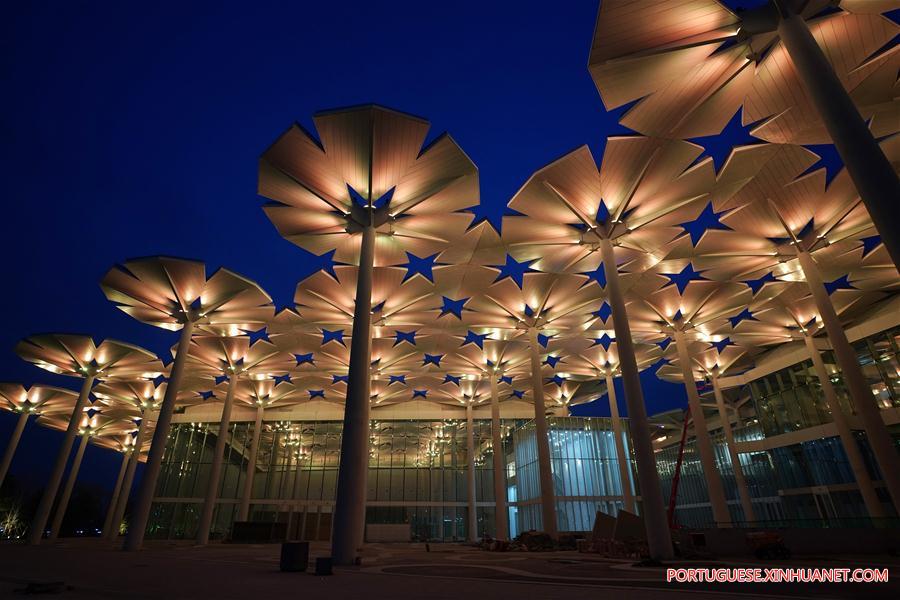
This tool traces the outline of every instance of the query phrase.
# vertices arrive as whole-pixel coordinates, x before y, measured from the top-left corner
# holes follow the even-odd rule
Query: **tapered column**
[[[108,539],[114,539],[118,537],[120,525],[122,523],[131,491],[135,472],[139,461],[144,439],[145,439],[149,421],[151,417],[150,412],[145,410],[142,416],[131,457],[126,472],[121,491],[117,500],[115,513],[108,534],[105,529],[103,533],[104,537]]]
[[[183,376],[185,362],[189,352],[189,346],[194,326],[193,322],[189,321],[183,324],[165,395],[158,414],[156,426],[149,451],[131,521],[125,541],[123,549],[130,551],[139,550],[142,545],[159,474],[169,435],[172,415]]]
[[[727,527],[731,525],[731,520],[720,475],[716,465],[714,451],[709,436],[704,415],[692,370],[692,362],[688,351],[686,338],[683,331],[676,329],[674,335],[676,347],[682,372],[683,379],[689,402],[694,423],[695,438],[706,483],[714,519],[717,527]]]
[[[28,412],[23,411],[20,414],[15,427],[7,444],[0,466],[0,488],[4,481],[24,429],[27,423],[29,416]]]
[[[89,435],[83,434],[70,469],[70,472],[57,506],[55,515],[51,525],[51,529],[49,539],[54,540],[58,538],[60,529],[71,497],[88,441]]]
[[[466,406],[466,411],[467,433],[466,439],[467,445],[467,492],[468,518],[467,537],[470,542],[479,540],[478,531],[476,495],[475,457],[474,428],[473,407],[470,401]]]
[[[369,225],[363,227],[352,333],[348,381],[333,527],[332,558],[335,564],[344,565],[355,563],[365,530],[366,487],[369,453],[369,436],[371,337],[371,304],[374,262],[375,228]]]
[[[83,410],[86,405],[90,391],[94,381],[94,376],[89,376],[84,379],[80,393],[75,405],[52,471],[31,524],[28,539],[28,545],[39,545],[63,476],[64,471],[81,421]]]
[[[605,377],[614,436],[620,479],[623,492],[624,506],[626,510],[636,514],[636,506],[632,489],[630,461],[625,449],[621,421],[619,415],[613,375],[609,371]]]
[[[712,379],[713,389],[719,415],[726,441],[727,446],[744,515],[744,520],[752,523],[756,521],[755,512],[753,508],[752,501],[737,451],[733,434],[722,391],[717,376],[713,374]]]
[[[862,454],[839,402],[837,398],[820,352],[816,347],[812,335],[804,334],[804,341],[813,363],[814,369],[822,387],[823,394],[830,411],[848,461],[852,470],[868,513],[871,518],[882,518],[886,516],[883,505],[879,499],[866,467]]]
[[[778,26],[778,33],[797,71],[798,75],[824,124],[869,214],[894,264],[900,266],[900,236],[895,222],[900,200],[900,181],[891,164],[879,146],[837,75],[803,19],[791,10],[782,10]]]
[[[229,428],[235,390],[237,386],[238,376],[232,373],[229,379],[229,383],[223,407],[210,470],[210,475],[198,526],[197,545],[206,545],[208,541],[220,485],[221,474]]]
[[[301,446],[298,445],[297,450],[296,462],[294,470],[294,477],[292,489],[290,507],[288,516],[287,533],[288,539],[292,538],[295,520],[298,509],[297,501],[300,495],[300,479],[302,461],[301,460]]]
[[[253,436],[248,461],[248,465],[238,513],[237,521],[247,521],[249,514],[249,509],[252,492],[260,440],[264,408],[263,404],[259,404],[257,409],[253,432]]]
[[[649,552],[652,558],[659,560],[673,558],[673,548],[651,438],[631,333],[612,243],[607,239],[603,239],[600,246],[607,284],[605,289],[614,320],[614,328],[630,425],[630,432],[635,456],[641,501],[641,510],[645,527]]]
[[[797,253],[799,261],[842,374],[843,379],[853,401],[854,408],[859,415],[866,432],[870,447],[875,457],[896,510],[900,514],[900,462],[890,434],[873,399],[871,387],[866,382],[856,354],[848,340],[823,283],[816,264],[809,252],[801,251]]]
[[[509,536],[507,495],[506,484],[506,468],[502,446],[502,439],[497,372],[489,374],[491,385],[490,389],[491,395],[491,422],[492,444],[493,477],[495,504],[495,538],[499,540],[507,540]]]
[[[107,532],[111,529],[116,510],[119,497],[122,491],[122,486],[129,462],[130,462],[132,452],[128,451],[123,451],[121,464],[113,491],[108,505],[107,512],[101,532],[102,537],[107,537]]]
[[[553,479],[550,452],[549,432],[547,424],[540,356],[538,351],[539,345],[536,328],[530,328],[529,333],[532,385],[533,389],[535,431],[538,460],[542,514],[542,529],[554,539],[558,534]]]

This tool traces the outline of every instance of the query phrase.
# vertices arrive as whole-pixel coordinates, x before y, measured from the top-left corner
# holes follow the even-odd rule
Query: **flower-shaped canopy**
[[[634,301],[629,307],[629,316],[634,332],[650,341],[661,341],[675,331],[684,332],[690,341],[698,339],[705,341],[715,334],[723,319],[738,313],[745,308],[752,298],[752,291],[748,286],[738,283],[712,281],[705,278],[703,273],[692,270],[690,279],[678,276],[692,265],[682,258],[660,262],[654,270],[644,276],[665,283],[652,292],[635,297]]]
[[[289,373],[295,365],[294,359],[272,342],[260,339],[254,340],[245,335],[232,336],[222,335],[200,335],[192,337],[187,363],[188,370],[195,376],[207,375],[211,377],[227,376],[246,377],[263,380]]]
[[[237,329],[250,330],[255,329],[254,325],[267,323],[274,312],[271,298],[254,282],[224,268],[219,269],[207,277],[206,266],[201,262],[169,257],[149,257],[130,260],[111,269],[100,284],[108,299],[116,304],[123,311],[142,322],[177,331],[187,320],[200,325],[235,325]]]
[[[107,409],[101,406],[94,405],[86,408],[78,425],[78,434],[87,436],[93,439],[102,436],[120,436],[137,428],[129,417],[129,412],[121,409]],[[48,415],[41,418],[41,424],[51,428],[63,431],[68,427],[69,420],[67,415]]]
[[[751,346],[735,343],[729,338],[723,338],[719,335],[712,335],[707,342],[699,339],[688,342],[688,352],[691,362],[691,369],[694,381],[704,381],[710,377],[728,374],[737,374],[754,366],[754,355],[759,353],[759,349]],[[665,357],[668,363],[658,369],[657,374],[661,379],[672,382],[684,383],[684,373],[680,363],[680,357],[671,344],[667,349]]]
[[[519,261],[530,261],[529,266],[539,271],[563,271],[594,274],[602,278],[600,243],[604,239],[612,240],[617,249],[616,258],[623,272],[637,272],[650,267],[663,258],[660,248],[685,231],[682,224],[694,221],[709,203],[708,195],[715,188],[716,178],[712,160],[707,158],[695,163],[702,152],[702,147],[686,142],[632,136],[609,138],[599,171],[589,149],[585,145],[534,173],[509,203],[509,207],[525,216],[504,216],[502,233],[512,256]],[[628,275],[622,275],[623,286],[630,286]]]
[[[0,408],[14,412],[41,415],[64,414],[71,414],[78,396],[78,394],[67,389],[43,385],[33,385],[29,387],[13,383],[0,383]]]
[[[556,353],[548,356],[548,362],[553,355],[561,359],[562,367],[566,372],[567,383],[577,386],[570,393],[565,392],[569,405],[576,405],[593,401],[606,393],[607,375],[612,379],[620,374],[619,352],[611,322],[606,322],[600,330],[591,328],[586,337],[566,340]],[[638,369],[643,370],[652,366],[662,358],[663,350],[658,344],[640,343],[636,338],[634,348]]]
[[[139,377],[150,379],[157,377],[165,371],[163,365],[154,354],[137,346],[109,339],[97,344],[90,336],[69,334],[41,334],[28,337],[20,342],[16,347],[16,353],[25,360],[53,373],[84,378],[95,377],[101,380]]]
[[[235,400],[247,406],[268,408],[273,407],[286,407],[301,402],[304,398],[303,390],[293,381],[277,381],[273,378],[255,378],[239,379],[235,392]],[[225,386],[224,382],[217,387]],[[303,381],[302,376],[299,381]]]
[[[637,100],[621,120],[623,125],[647,135],[671,136],[684,139],[719,134],[742,105],[742,124],[756,123],[752,135],[776,143],[819,144],[831,141],[786,49],[772,27],[755,27],[755,15],[735,13],[716,0],[603,0],[600,7],[588,67],[608,111]],[[864,119],[871,119],[874,135],[883,136],[900,130],[900,105],[895,98],[896,73],[900,56],[887,45],[898,32],[897,24],[878,13],[897,7],[897,2],[843,1],[838,11],[822,11],[835,3],[824,0],[803,1],[801,15]]]
[[[281,235],[304,249],[319,255],[333,251],[335,261],[356,265],[359,260],[361,227],[372,224],[376,227],[375,265],[394,265],[404,263],[408,252],[420,257],[431,256],[464,236],[473,215],[458,212],[479,203],[478,169],[449,135],[443,134],[423,148],[430,124],[420,118],[377,106],[362,106],[319,113],[313,119],[319,135],[318,140],[298,125],[291,126],[260,158],[259,194],[275,201],[263,207]]]
[[[103,404],[113,409],[133,410],[135,415],[145,415],[159,409],[164,397],[168,385],[166,381],[138,379],[121,380],[104,382],[94,388],[91,393]],[[177,398],[178,406],[190,406],[198,403],[203,399],[197,392],[210,386],[207,378],[191,376],[185,379],[182,383]]]

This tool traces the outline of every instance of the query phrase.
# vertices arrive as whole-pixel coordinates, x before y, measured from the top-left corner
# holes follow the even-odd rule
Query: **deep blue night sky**
[[[317,110],[373,102],[426,117],[433,123],[432,137],[448,130],[480,168],[483,212],[497,224],[504,205],[534,170],[586,142],[599,159],[605,136],[627,132],[604,109],[586,68],[598,0],[547,3],[520,1],[511,6],[460,0],[440,6],[423,2],[360,3],[246,3],[230,8],[219,3],[12,3],[2,21],[2,128],[3,218],[0,222],[4,291],[0,297],[5,323],[0,339],[0,380],[51,383],[77,389],[78,381],[48,374],[16,358],[13,345],[28,334],[50,331],[80,332],[134,342],[162,354],[177,340],[175,334],[140,323],[111,306],[97,284],[108,267],[129,257],[164,254],[201,259],[212,267],[226,266],[260,282],[280,306],[290,305],[297,281],[318,268],[315,259],[281,238],[260,209],[263,200],[255,195],[258,155],[295,120],[311,129],[311,115]],[[60,436],[34,427],[27,430],[11,472],[43,482]],[[643,378],[650,413],[686,404],[681,387],[663,383],[649,373]],[[117,456],[96,449],[89,452],[83,478],[111,487]],[[14,417],[0,414],[0,445],[5,445]],[[731,139],[745,141],[738,130],[720,141],[718,152],[727,152]],[[601,401],[589,414],[608,414]]]

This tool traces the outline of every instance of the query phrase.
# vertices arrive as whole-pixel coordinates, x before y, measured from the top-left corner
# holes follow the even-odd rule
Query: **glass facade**
[[[467,454],[465,421],[373,421],[371,428],[367,523],[409,523],[414,540],[465,540],[467,533]],[[335,498],[340,452],[342,423],[337,421],[264,422],[254,478],[249,520],[288,522],[294,535],[315,539],[327,538],[330,531],[330,517]],[[195,535],[201,502],[206,491],[218,426],[210,423],[182,423],[172,427],[158,485],[148,536],[159,538],[187,539]],[[245,482],[254,423],[236,421],[230,428],[217,509],[213,527],[213,537],[224,537],[233,522]],[[475,421],[475,477],[479,534],[493,531],[494,503],[490,421]]]
[[[372,423],[368,484],[367,523],[409,524],[413,540],[453,541],[466,539],[468,523],[466,421],[377,421]],[[292,536],[307,539],[328,539],[335,496],[342,424],[335,421],[318,422],[265,422],[262,429],[249,520],[286,523]],[[551,418],[551,460],[561,531],[590,531],[597,509],[614,515],[623,505],[622,488],[610,418]],[[148,535],[155,538],[183,539],[195,535],[218,428],[215,424],[184,423],[173,425],[159,481]],[[540,529],[540,493],[534,427],[531,421],[502,421],[505,484],[508,494],[511,535],[530,529]],[[226,536],[236,515],[245,480],[253,422],[232,423],[213,529],[214,538]],[[475,425],[475,474],[478,535],[494,533],[495,509],[490,421],[476,420]],[[623,420],[625,449],[630,453],[627,425]]]
[[[867,515],[844,449],[838,436],[790,444],[761,451],[738,454],[759,521],[790,523],[799,526],[826,526],[844,523],[865,524]],[[760,440],[829,423],[832,418],[810,359],[762,376],[748,384],[756,417],[734,431],[737,443]],[[883,409],[900,406],[900,367],[898,361],[899,327],[857,341],[854,346],[864,373],[871,387],[873,400]],[[692,438],[686,444],[676,507],[676,521],[683,526],[704,527],[713,523],[705,481]],[[721,432],[711,432],[718,469],[721,475],[733,521],[744,521],[729,455]],[[856,440],[888,516],[894,513],[885,490],[880,484],[881,475],[864,434],[856,431]],[[669,497],[679,448],[677,444],[663,449],[656,454],[665,499]],[[823,352],[823,358],[843,411],[852,413],[853,407],[832,352]],[[891,428],[896,443],[900,446],[900,428],[894,424]]]
[[[468,523],[466,421],[372,421],[368,483],[367,523],[408,524],[413,540],[466,540]],[[338,421],[271,421],[263,424],[251,498],[250,521],[286,523],[290,537],[324,540],[329,538],[339,466],[342,424]],[[759,522],[827,526],[865,517],[865,510],[840,440],[833,436],[738,454]],[[552,469],[559,531],[590,531],[597,510],[614,515],[623,505],[623,489],[618,466],[612,422],[609,418],[552,417],[548,418]],[[202,499],[206,490],[218,426],[213,423],[178,423],[171,428],[148,533],[155,538],[189,538],[195,535]],[[806,360],[748,383],[756,415],[734,429],[737,444],[762,441],[832,421],[811,362]],[[511,535],[542,527],[537,451],[533,421],[504,420],[502,426],[504,477]],[[854,343],[875,400],[881,408],[900,407],[899,329],[892,329]],[[247,474],[253,422],[238,422],[231,424],[212,537],[226,537],[235,518]],[[703,527],[713,523],[705,479],[693,438],[685,446],[674,519],[680,526]],[[494,533],[495,512],[490,421],[476,420],[474,426],[477,535]],[[733,522],[745,521],[727,448],[721,431],[710,431]],[[676,444],[657,450],[656,457],[664,498],[669,500],[680,446]],[[857,432],[857,441],[889,515],[893,513],[863,433]],[[832,356],[825,352],[826,366],[845,410],[851,406]],[[627,423],[623,419],[623,435],[635,498],[639,499]],[[900,427],[893,428],[895,441],[900,441]]]
[[[551,465],[557,509],[558,531],[591,531],[597,510],[613,515],[623,506],[623,490],[617,458],[611,418],[554,417],[549,419]],[[513,505],[513,517],[510,521],[513,534],[530,529],[542,529],[540,498],[540,487],[534,425],[529,421],[518,426],[512,434],[515,478],[511,483],[516,501]],[[630,441],[627,435],[627,425],[623,420],[623,436],[626,452],[630,458]],[[629,467],[634,474],[633,460],[629,458]]]
[[[810,359],[762,377],[749,383],[759,420],[766,437],[781,434],[831,422],[831,414],[825,402],[820,383]],[[857,341],[853,345],[864,374],[872,390],[874,400],[880,408],[900,407],[900,363],[898,359],[898,345],[900,338],[900,328],[893,328]],[[843,410],[849,414],[855,413],[832,351],[822,352],[823,360]]]

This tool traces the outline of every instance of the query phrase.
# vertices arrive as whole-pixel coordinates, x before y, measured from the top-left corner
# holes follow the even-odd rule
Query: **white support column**
[[[467,446],[467,494],[468,518],[467,537],[469,542],[474,542],[479,539],[478,532],[476,497],[475,456],[473,407],[471,402],[467,402],[466,407],[466,414],[467,432],[466,436]]]
[[[107,512],[101,532],[102,537],[107,537],[107,532],[111,529],[117,506],[119,496],[122,492],[122,486],[129,462],[130,462],[132,453],[131,451],[123,451],[121,464],[113,491],[108,505]]]
[[[534,406],[536,444],[538,452],[538,461],[541,496],[542,518],[542,529],[555,540],[558,534],[553,479],[550,454],[549,429],[547,425],[540,357],[538,349],[539,345],[536,328],[530,328],[529,333],[532,383]]]
[[[230,418],[238,376],[235,372],[229,376],[229,383],[223,407],[210,470],[210,475],[203,506],[198,526],[197,545],[204,545],[208,543],[214,513],[221,483],[221,474],[230,423]]]
[[[846,386],[853,401],[853,405],[861,420],[866,432],[870,447],[875,457],[896,510],[900,513],[900,461],[892,439],[873,397],[871,388],[866,381],[859,363],[858,357],[847,339],[846,334],[824,286],[818,268],[810,254],[805,251],[798,251],[798,258],[829,340],[833,349]]]
[[[60,529],[70,500],[89,438],[89,434],[82,434],[82,438],[80,442],[74,459],[70,469],[70,473],[61,496],[51,525],[51,529],[49,539],[54,540],[58,539]]]
[[[641,507],[650,556],[658,560],[671,559],[674,554],[669,526],[653,449],[649,426],[629,322],[623,293],[620,285],[618,268],[612,243],[609,239],[602,239],[600,246],[602,259],[607,283],[606,290],[613,317],[615,336],[618,349],[632,442],[636,461],[638,481],[640,485]]]
[[[118,498],[114,516],[108,532],[104,530],[103,537],[109,539],[114,539],[118,537],[120,526],[123,520],[132,488],[133,480],[137,465],[140,461],[140,454],[149,426],[148,422],[152,417],[150,411],[145,409],[143,412],[137,435],[135,439],[134,448],[126,472],[121,491]]]
[[[721,388],[719,384],[717,375],[713,374],[712,381],[717,407],[734,473],[736,485],[738,489],[741,504],[744,514],[745,521],[753,523],[756,519],[751,497],[736,448],[733,432]]]
[[[897,202],[900,197],[900,182],[892,164],[881,148],[831,64],[812,34],[803,17],[795,13],[785,0],[776,0],[782,7],[777,32],[801,81],[831,138],[894,264],[900,266],[900,237],[897,233]]]
[[[264,409],[264,404],[259,404],[257,408],[249,457],[248,458],[248,465],[237,518],[238,521],[247,521],[249,514],[250,501],[252,493],[258,454]]]
[[[140,485],[131,521],[123,548],[127,551],[135,551],[141,548],[144,538],[159,474],[168,439],[172,416],[180,389],[192,334],[195,324],[188,320],[183,324],[165,395],[159,411],[157,422]]]
[[[2,487],[4,480],[16,451],[19,442],[24,429],[27,423],[29,416],[28,412],[23,411],[20,414],[15,427],[7,444],[0,466],[0,487]]]
[[[497,372],[488,374],[491,382],[491,422],[493,465],[493,478],[495,501],[495,538],[499,540],[507,540],[509,536],[507,495],[506,484],[506,468],[502,446],[502,439]]]
[[[695,437],[702,467],[706,482],[714,519],[717,527],[730,527],[731,520],[720,475],[716,466],[715,456],[693,374],[692,363],[688,349],[686,338],[682,330],[676,329],[674,333],[674,341],[677,351],[694,424]]]
[[[336,565],[350,565],[355,563],[364,540],[369,452],[371,375],[370,371],[372,342],[371,323],[372,294],[376,232],[372,223],[362,227],[359,265],[350,352],[350,359],[335,507],[333,515],[332,558]]]
[[[830,411],[844,450],[852,470],[868,513],[871,518],[882,518],[886,516],[883,505],[879,499],[867,470],[862,454],[839,402],[819,351],[816,347],[812,336],[804,331],[804,341],[822,388],[823,394]]]
[[[291,496],[291,500],[288,517],[287,530],[288,539],[292,539],[293,530],[295,526],[294,524],[298,510],[297,500],[299,499],[300,491],[300,486],[302,459],[301,457],[302,447],[298,444],[296,460],[294,471],[294,477]]]
[[[86,405],[95,377],[90,376],[84,379],[80,393],[75,405],[52,471],[31,524],[28,536],[28,545],[39,545],[56,496],[63,477],[64,471],[81,422],[83,410]]]
[[[614,437],[620,478],[623,491],[624,509],[636,515],[637,511],[634,496],[632,492],[631,463],[625,449],[621,421],[619,414],[613,376],[611,371],[608,371],[605,376]]]

